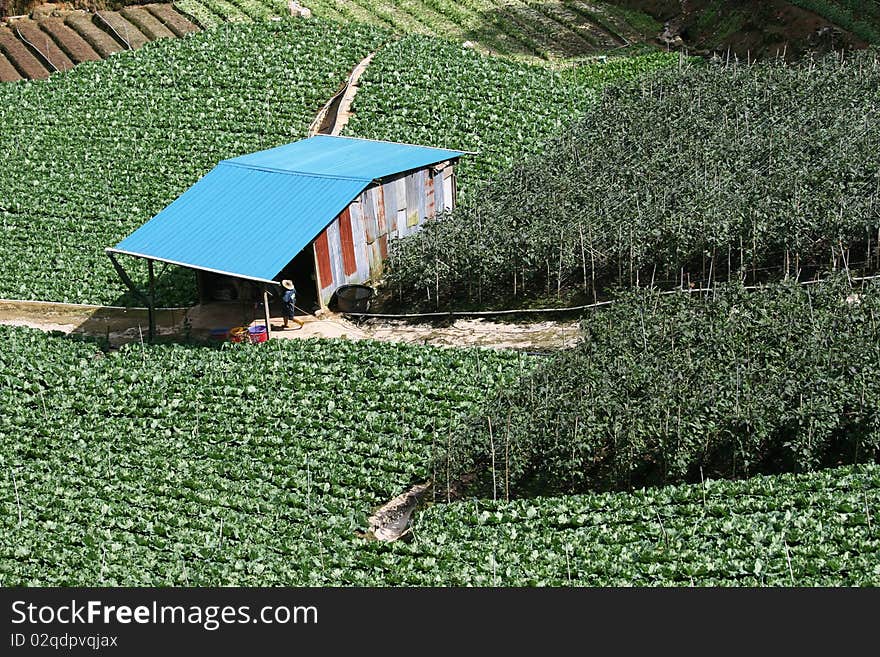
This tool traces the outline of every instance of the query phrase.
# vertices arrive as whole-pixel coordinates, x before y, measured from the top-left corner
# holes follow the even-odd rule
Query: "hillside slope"
[[[824,52],[841,49],[862,48],[869,44],[880,44],[880,3],[874,0],[615,0],[616,5],[647,14],[665,26],[661,41],[678,46],[683,46],[694,52],[731,54],[743,59],[774,57],[783,54],[790,60],[811,52]]]

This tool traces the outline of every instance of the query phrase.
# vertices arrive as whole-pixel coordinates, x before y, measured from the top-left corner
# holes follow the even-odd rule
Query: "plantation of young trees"
[[[740,478],[762,473],[796,472],[876,460],[880,451],[880,283],[852,284],[844,275],[810,286],[789,281],[752,292],[737,284],[719,286],[712,294],[631,290],[583,321],[584,340],[578,347],[557,356],[496,395],[483,412],[452,437],[433,468],[441,475],[439,495],[478,474],[474,489],[491,498],[620,489],[685,482],[699,482],[704,478]]]
[[[392,245],[389,283],[401,300],[443,307],[458,305],[508,306],[522,303],[521,297],[596,297],[611,284],[685,286],[743,277],[750,282],[787,275],[805,277],[825,268],[877,267],[880,202],[880,55],[865,52],[842,59],[833,57],[792,66],[778,64],[682,66],[636,82],[606,87],[595,107],[575,126],[549,143],[543,151],[497,179],[454,215],[428,224],[422,232]]]

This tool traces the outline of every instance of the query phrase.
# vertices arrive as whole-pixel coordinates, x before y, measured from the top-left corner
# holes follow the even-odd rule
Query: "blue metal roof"
[[[326,176],[352,178],[369,181],[461,156],[465,152],[404,144],[347,137],[319,135],[275,148],[226,160],[227,163],[270,170]]]
[[[464,152],[322,135],[268,150],[223,161],[157,215],[108,251],[163,261],[198,269],[269,282],[375,179],[459,157]]]

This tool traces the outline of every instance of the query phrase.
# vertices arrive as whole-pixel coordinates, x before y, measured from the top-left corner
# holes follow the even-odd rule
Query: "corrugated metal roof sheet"
[[[321,135],[280,147],[223,161],[162,211],[109,251],[169,262],[189,267],[263,281],[272,281],[294,256],[306,246],[374,179],[458,157],[464,152],[358,139]]]
[[[113,251],[246,278],[271,281],[298,252],[312,241],[317,234],[363,190],[365,183],[359,180],[339,179],[258,170],[226,165],[221,163],[157,215],[116,246]]]
[[[465,152],[339,136],[318,135],[297,142],[231,159],[225,162],[245,166],[316,175],[355,178],[369,181],[405,171],[416,169],[445,160],[460,157]]]

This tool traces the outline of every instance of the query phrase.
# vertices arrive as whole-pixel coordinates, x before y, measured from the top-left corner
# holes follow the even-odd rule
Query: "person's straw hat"
[[[292,281],[288,279],[284,279],[281,283],[283,287],[289,290],[293,290],[294,289],[294,285]]]

